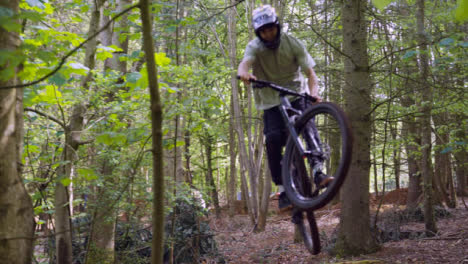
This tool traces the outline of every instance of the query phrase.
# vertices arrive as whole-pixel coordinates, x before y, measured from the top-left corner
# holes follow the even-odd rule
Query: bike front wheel
[[[319,254],[321,250],[321,246],[319,233],[316,221],[313,210],[309,209],[305,211],[295,208],[293,214],[293,223],[297,225],[299,231],[303,239],[304,244],[306,248],[311,254],[315,255]],[[304,213],[306,217],[304,218]]]
[[[336,194],[343,183],[349,168],[351,162],[352,144],[352,136],[350,124],[344,113],[336,104],[326,102],[314,105],[306,110],[295,123],[295,128],[298,135],[298,141],[290,136],[287,142],[285,153],[283,159],[282,174],[283,184],[286,194],[293,204],[299,208],[315,210],[320,208],[327,204]],[[326,187],[320,185],[320,178],[327,177],[333,177],[333,181],[329,182]],[[300,154],[297,147],[297,142],[299,141],[306,152],[305,156]]]

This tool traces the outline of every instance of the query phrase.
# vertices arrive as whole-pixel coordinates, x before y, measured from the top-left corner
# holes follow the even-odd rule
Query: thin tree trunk
[[[229,120],[229,143],[230,163],[229,176],[228,185],[229,183],[228,190],[229,216],[233,217],[235,213],[235,209],[237,178],[236,180],[237,172],[236,161],[237,157],[236,148],[236,140],[234,130],[234,119],[233,115],[230,115]],[[230,108],[232,114],[233,110],[233,102],[231,99]],[[232,93],[231,96],[232,99]]]
[[[77,159],[76,154],[78,149],[81,144],[80,137],[83,125],[83,117],[86,110],[84,106],[80,104],[73,107],[70,123],[67,127],[65,133],[65,144],[61,158],[64,163],[57,169],[58,180],[55,187],[55,221],[56,253],[57,263],[71,263],[73,258],[72,253],[72,244],[70,207],[68,197],[68,186],[63,184],[65,182],[69,179],[72,171],[73,162]]]
[[[256,219],[255,215],[253,202],[249,194],[249,189],[247,184],[246,171],[250,175],[252,175],[251,167],[249,164],[249,158],[247,152],[245,141],[244,132],[241,120],[241,113],[239,99],[238,81],[237,81],[235,72],[233,71],[231,75],[232,97],[233,107],[234,113],[234,128],[236,132],[238,141],[238,146],[240,158],[241,186],[243,194],[246,199],[250,217],[253,225],[256,223]],[[228,39],[230,48],[231,47],[236,47],[235,19],[228,24],[229,37]],[[234,70],[236,68],[237,64],[236,56],[234,48],[229,52],[231,66]],[[238,1],[230,0],[230,4],[234,4]],[[233,12],[231,19],[234,19]]]
[[[153,142],[153,190],[154,194],[153,201],[153,217],[152,221],[153,225],[152,256],[152,264],[157,264],[162,263],[163,259],[164,227],[164,178],[162,162],[163,162],[162,129],[163,111],[160,97],[157,70],[157,66],[155,62],[151,20],[149,0],[140,0],[140,6],[143,29],[143,44],[147,65],[148,76],[151,105],[152,136]]]
[[[418,157],[418,148],[421,144],[420,131],[419,125],[416,121],[414,115],[406,115],[402,121],[402,137],[405,141],[406,158],[408,166],[408,180],[409,178],[407,201],[406,205],[408,209],[413,210],[418,206],[418,200],[422,192],[421,186],[420,160]],[[409,108],[416,105],[415,98],[417,83],[410,78],[406,78],[400,85],[406,89],[406,95],[401,98],[401,105],[405,108]],[[413,41],[413,37],[416,33],[410,26],[407,30],[403,30],[401,41],[408,44]],[[405,63],[401,70],[404,75],[409,76],[414,72],[417,71],[416,67],[411,65],[410,63]],[[410,17],[409,7],[405,3],[401,4],[399,9],[401,16],[409,19]],[[415,59],[409,62],[416,64],[417,60]]]
[[[400,170],[401,160],[400,162],[401,156],[401,149],[398,147],[394,147],[393,152],[393,159],[395,183],[395,189],[400,189],[400,176],[401,172]],[[395,125],[390,125],[392,140],[395,142],[397,141],[397,137],[398,123],[393,124]]]
[[[454,208],[455,204],[454,201],[455,199],[452,200],[447,191],[447,187],[449,186],[449,182],[452,176],[450,164],[450,153],[441,153],[444,145],[448,143],[449,139],[449,135],[446,133],[436,133],[436,149],[439,149],[434,154],[434,185],[434,191],[437,192],[443,202],[449,207]],[[433,119],[436,130],[439,127],[443,125],[443,120],[447,120],[447,113],[441,113],[433,116]]]
[[[437,233],[437,229],[435,220],[433,204],[434,204],[432,187],[433,175],[431,157],[431,125],[432,93],[432,86],[427,83],[427,80],[429,76],[428,53],[427,42],[425,30],[425,13],[424,15],[425,9],[424,0],[418,0],[416,4],[417,8],[416,15],[418,35],[418,41],[420,44],[419,60],[420,64],[420,82],[423,84],[421,90],[423,102],[421,108],[423,116],[421,118],[422,152],[422,161],[421,172],[423,180],[424,200],[424,217],[427,236],[433,236]]]
[[[420,184],[421,180],[421,176],[419,167],[419,163],[416,157],[416,154],[418,150],[416,144],[420,144],[420,140],[418,130],[419,130],[415,121],[414,117],[408,116],[403,120],[402,132],[402,136],[405,140],[405,145],[407,162],[408,166],[408,176],[409,180],[408,187],[408,192],[407,201],[406,205],[408,209],[412,210],[416,208],[418,204],[418,199],[422,192]],[[402,105],[407,106],[412,105],[415,101],[408,97],[402,100]]]
[[[271,181],[272,183],[270,171],[266,162],[264,163],[263,172],[264,177],[263,184],[263,189],[260,204],[259,214],[258,221],[257,229],[256,230],[257,232],[264,231],[266,226],[266,222],[268,214],[268,209],[270,198],[271,188],[272,190]]]
[[[372,124],[374,134],[373,139],[373,146],[371,154],[372,156],[372,161],[373,159],[372,165],[374,176],[374,189],[375,197],[378,197],[379,193],[378,186],[378,176],[377,157],[377,145],[376,134],[377,136],[376,130],[376,126],[374,121],[373,126]],[[373,116],[375,117],[375,113]]]
[[[259,184],[261,184],[258,189],[251,189],[259,194],[257,196],[258,202],[258,215],[257,224],[255,230],[257,232],[264,231],[265,227],[268,210],[269,195],[271,191],[271,176],[267,175],[263,172],[264,168],[263,164],[264,144],[263,126],[260,121],[257,131],[256,147],[255,155],[256,161],[254,165],[256,170],[255,173],[259,179],[263,174],[263,181]],[[260,223],[260,221],[265,221],[264,223]]]
[[[468,154],[464,145],[461,146],[458,146],[454,154],[455,162],[455,171],[457,182],[457,194],[460,196],[467,196],[466,189],[468,181]],[[456,140],[461,142],[466,139],[466,127],[462,127],[457,130],[456,135]],[[466,116],[462,114],[458,114],[454,116],[458,124],[464,124],[463,120],[466,120]]]
[[[221,214],[219,203],[217,188],[214,179],[213,175],[212,156],[212,147],[214,142],[214,138],[212,136],[208,135],[203,141],[205,146],[205,151],[207,168],[206,175],[206,182],[208,185],[209,191],[211,198],[212,201],[215,208],[216,216],[216,217],[220,218]]]

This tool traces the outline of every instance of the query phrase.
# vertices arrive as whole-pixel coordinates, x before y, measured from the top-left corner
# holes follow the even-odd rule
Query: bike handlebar
[[[299,93],[271,82],[263,80],[249,79],[249,83],[250,82],[254,83],[253,88],[258,88],[269,87],[279,92],[281,97],[282,96],[290,95],[302,97],[307,100],[312,102],[316,102],[317,100],[318,99],[306,93]],[[236,76],[238,77],[236,78],[240,80],[240,76]]]

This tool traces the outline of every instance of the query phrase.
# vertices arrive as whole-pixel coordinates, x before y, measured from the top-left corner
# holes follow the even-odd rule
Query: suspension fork
[[[294,118],[288,115],[288,110],[294,113],[294,116],[299,116],[303,113],[300,110],[293,108],[289,100],[287,99],[285,94],[280,94],[281,103],[279,108],[282,115],[284,121],[288,128],[289,134],[292,138],[301,157],[309,157],[316,153],[311,152],[314,150],[320,152],[320,147],[318,143],[315,139],[313,135],[308,136],[311,142],[309,142],[312,146],[311,150],[305,150],[303,143],[299,139],[298,134],[294,126],[295,120]]]

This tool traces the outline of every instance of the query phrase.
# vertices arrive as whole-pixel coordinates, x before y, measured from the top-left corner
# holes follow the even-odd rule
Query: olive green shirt
[[[305,48],[305,47],[298,39],[281,32],[281,37],[280,46],[275,50],[266,48],[258,37],[249,42],[245,50],[243,61],[252,61],[253,73],[258,79],[269,81],[301,93],[309,93],[308,85],[302,71],[315,66],[315,62]],[[270,88],[264,88],[260,89],[254,89],[254,96],[257,109],[264,110],[276,106],[280,104],[280,99],[277,92]]]

